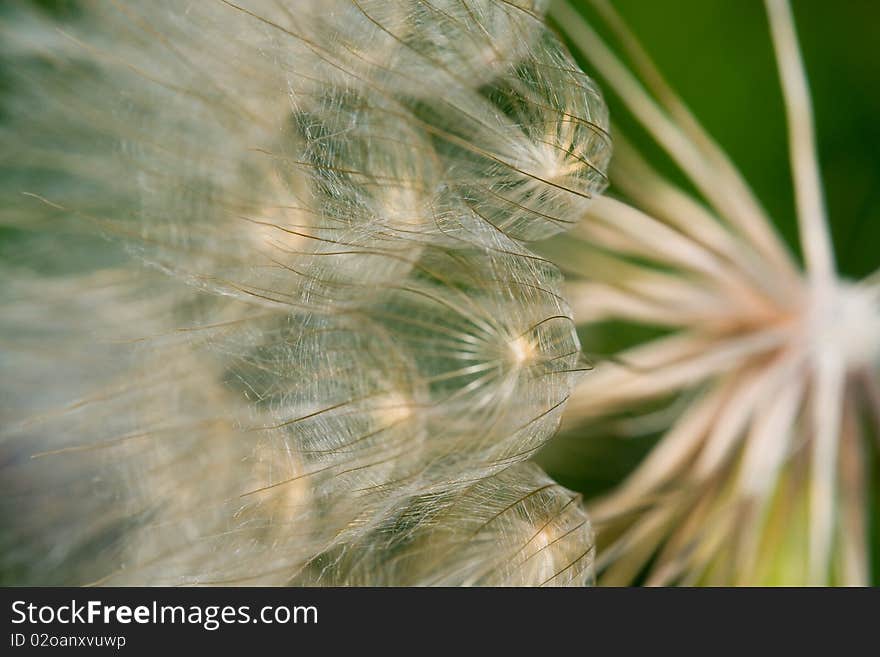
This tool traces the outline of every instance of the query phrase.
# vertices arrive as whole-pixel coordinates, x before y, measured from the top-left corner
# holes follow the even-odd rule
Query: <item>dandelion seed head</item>
[[[450,495],[416,496],[406,501],[380,526],[354,546],[325,555],[310,567],[300,584],[361,585],[370,582],[383,585],[500,586],[546,585],[581,586],[591,583],[593,552],[588,546],[593,533],[588,520],[572,494],[551,481],[532,464],[519,464]]]
[[[602,188],[610,147],[602,97],[543,24],[544,0],[314,1],[236,0],[188,5],[123,1],[91,6],[63,25],[24,5],[0,17],[0,62],[17,92],[3,99],[2,137],[12,145],[0,222],[25,235],[11,290],[0,293],[1,358],[28,373],[27,380],[2,383],[3,397],[24,401],[3,433],[4,492],[0,514],[18,518],[2,544],[4,561],[27,582],[172,585],[329,583],[404,584],[584,584],[592,581],[592,532],[578,500],[525,461],[552,437],[580,372],[578,339],[556,267],[523,244],[572,224],[591,195]]]
[[[571,58],[548,32],[544,32],[537,46],[510,71],[497,77],[477,94],[468,94],[455,101],[467,111],[462,115],[441,115],[438,107],[431,116],[449,135],[439,149],[440,155],[451,162],[450,178],[478,216],[516,239],[530,241],[544,238],[570,228],[587,208],[592,197],[602,191],[607,183],[604,173],[611,155],[607,110],[601,94],[591,80],[581,72]]]

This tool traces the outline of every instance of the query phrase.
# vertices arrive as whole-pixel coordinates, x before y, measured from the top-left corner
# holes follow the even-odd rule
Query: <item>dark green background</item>
[[[618,0],[614,3],[668,79],[705,126],[740,167],[793,249],[797,249],[782,97],[763,3],[758,0]],[[792,4],[814,101],[820,156],[835,243],[841,271],[848,276],[862,277],[880,266],[880,60],[880,3],[867,0],[794,0]],[[616,98],[608,94],[613,120],[628,129],[631,125]],[[574,2],[590,17],[587,2]],[[643,139],[638,144],[651,152],[657,152]]]

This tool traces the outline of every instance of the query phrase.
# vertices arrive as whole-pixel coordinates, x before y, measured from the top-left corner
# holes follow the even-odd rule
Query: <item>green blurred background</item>
[[[783,105],[763,2],[759,0],[614,0],[614,4],[667,78],[706,127],[740,167],[793,249],[797,248]],[[877,53],[880,36],[880,3],[870,0],[793,0],[792,4],[814,102],[820,157],[840,269],[847,276],[862,277],[880,266],[880,64]],[[613,96],[608,97],[612,118],[634,137],[630,122]],[[573,4],[590,17],[589,2],[574,0]],[[636,141],[647,152],[658,152],[646,139]]]

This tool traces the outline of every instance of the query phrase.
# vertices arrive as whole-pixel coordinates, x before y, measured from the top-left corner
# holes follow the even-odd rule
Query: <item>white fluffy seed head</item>
[[[58,30],[47,15],[21,7],[0,18],[0,62],[16,92],[1,100],[4,151],[0,221],[24,237],[2,303],[0,361],[28,373],[26,380],[2,381],[3,395],[21,407],[3,433],[3,517],[17,518],[3,544],[6,565],[29,583],[193,584],[222,583],[282,584],[314,577],[328,558],[360,559],[381,569],[333,574],[347,581],[494,584],[584,583],[590,579],[592,537],[578,504],[533,467],[518,466],[551,437],[579,372],[579,346],[568,308],[559,295],[559,272],[521,244],[575,222],[587,197],[599,189],[608,151],[604,106],[598,93],[540,23],[544,1],[448,0],[195,3],[122,1],[93,7]],[[403,547],[404,572],[380,555],[388,540]],[[440,570],[430,576],[416,556],[430,550]],[[424,520],[410,532],[404,525],[414,513]]]
[[[469,488],[452,494],[414,496],[403,501],[379,526],[349,547],[328,552],[315,559],[295,583],[299,584],[413,586],[581,586],[592,583],[594,547],[590,523],[574,495],[554,483],[534,464],[520,464],[476,483]]]
[[[603,191],[607,183],[605,173],[611,154],[607,109],[600,93],[592,81],[581,72],[568,54],[552,35],[544,33],[538,46],[512,68],[475,92],[462,91],[444,104],[435,106],[430,116],[440,126],[434,130],[440,153],[447,160],[453,189],[464,198],[479,217],[514,238],[528,241],[542,239],[568,229],[581,218],[592,196]]]

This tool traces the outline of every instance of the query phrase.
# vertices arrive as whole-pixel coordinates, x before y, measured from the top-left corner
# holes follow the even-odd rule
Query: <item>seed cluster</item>
[[[21,7],[0,15],[1,55],[17,92],[3,107],[3,195],[11,199],[0,220],[18,235],[2,311],[0,361],[23,374],[7,394],[19,410],[4,431],[3,519],[16,517],[1,546],[10,568],[26,582],[175,583],[457,585],[583,584],[592,580],[593,534],[577,499],[526,460],[552,436],[582,366],[579,343],[556,268],[525,245],[576,223],[593,195],[603,190],[610,151],[605,105],[595,86],[542,22],[542,0],[316,0],[183,3],[161,0],[90,5],[58,27],[47,15]]]

